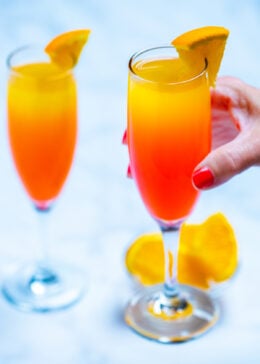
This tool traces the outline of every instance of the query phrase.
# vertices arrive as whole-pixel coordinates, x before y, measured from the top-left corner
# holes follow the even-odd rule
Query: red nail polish
[[[127,145],[127,130],[125,130],[122,138],[122,144]]]
[[[207,188],[212,186],[214,182],[214,178],[213,174],[209,168],[207,167],[202,167],[195,171],[192,176],[193,183],[196,188],[201,189]]]
[[[132,175],[131,171],[131,167],[129,163],[127,170],[127,177],[129,178],[133,178]]]

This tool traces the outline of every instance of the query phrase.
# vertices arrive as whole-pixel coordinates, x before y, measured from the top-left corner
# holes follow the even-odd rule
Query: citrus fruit
[[[163,282],[164,278],[164,257],[162,237],[159,233],[151,233],[142,235],[136,239],[127,251],[126,255],[125,260],[126,267],[129,272],[136,277],[138,281],[145,285],[149,285],[156,284]]]
[[[45,52],[51,57],[51,61],[58,65],[64,69],[68,69],[73,67],[77,64],[78,60],[83,48],[87,41],[90,33],[90,29],[82,29],[76,30],[66,32],[59,35],[49,42],[49,44],[45,48]]]
[[[195,225],[183,224],[181,230],[180,254],[184,256],[192,252],[192,255],[201,261],[207,271],[208,281],[221,282],[231,277],[237,267],[238,261],[238,254],[236,238],[232,227],[225,216],[222,213],[218,213],[211,216],[203,223],[199,225]]]
[[[222,282],[231,277],[237,268],[238,260],[238,254],[237,243],[233,228],[222,213],[217,213],[212,215],[201,224],[192,224],[184,223],[180,231],[180,235],[178,267],[178,282],[191,285],[206,289],[210,288],[211,284]],[[164,257],[162,236],[158,233],[151,233],[139,236],[129,248],[125,257],[125,262],[128,272],[138,280],[142,285],[152,285],[164,282]]]
[[[200,70],[207,58],[208,68],[209,82],[211,86],[214,86],[224,52],[227,38],[228,38],[229,32],[226,28],[219,26],[207,26],[195,29],[194,29],[184,33],[174,39],[171,43],[177,50],[181,59],[187,63],[190,67]]]

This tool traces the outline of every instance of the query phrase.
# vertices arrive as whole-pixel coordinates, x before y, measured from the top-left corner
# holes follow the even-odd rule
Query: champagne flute
[[[210,95],[207,74],[207,59],[200,69],[188,69],[180,59],[174,47],[170,46],[161,46],[142,51],[133,55],[129,62],[128,91],[128,120],[127,133],[131,172],[143,201],[150,214],[158,223],[163,236],[165,256],[165,283],[143,291],[132,298],[126,308],[125,319],[128,325],[141,335],[157,341],[164,342],[184,341],[200,335],[214,325],[218,318],[218,309],[216,304],[205,292],[186,285],[178,284],[177,273],[178,241],[178,234],[181,224],[190,214],[200,193],[192,185],[192,173],[194,168],[209,152],[211,143],[210,106]]]
[[[11,151],[16,169],[24,187],[41,221],[42,228],[40,232],[41,241],[47,237],[46,219],[65,182],[73,161],[77,135],[77,91],[72,69],[63,70],[50,61],[48,56],[42,49],[32,46],[26,46],[16,50],[8,56],[7,63],[9,72],[8,87],[8,131]],[[6,277],[3,286],[4,296],[12,303],[22,310],[43,312],[62,309],[70,306],[79,300],[83,293],[83,283],[80,273],[75,269],[65,265],[60,265],[51,261],[48,256],[47,241],[42,241],[43,257],[34,263],[19,267],[14,273]]]

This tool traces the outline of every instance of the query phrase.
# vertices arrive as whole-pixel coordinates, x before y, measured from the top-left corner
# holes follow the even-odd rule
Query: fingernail
[[[194,186],[199,189],[204,189],[212,186],[214,182],[214,177],[212,171],[207,167],[201,167],[193,173],[192,178]]]
[[[122,144],[127,145],[127,130],[125,130],[122,138]]]
[[[132,178],[131,167],[129,163],[127,170],[127,176],[128,178]]]

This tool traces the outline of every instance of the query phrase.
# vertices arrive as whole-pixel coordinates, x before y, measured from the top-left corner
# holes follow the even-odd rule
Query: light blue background
[[[96,0],[0,0],[0,214],[0,279],[14,268],[14,261],[22,261],[36,257],[39,252],[37,240],[37,218],[15,172],[10,155],[6,132],[6,103],[5,98],[7,73],[5,61],[7,54],[15,48],[24,44],[39,42],[45,44],[58,33],[76,28],[92,28],[92,34],[80,60],[77,70],[79,93],[79,120],[80,128],[79,141],[74,165],[67,183],[50,217],[50,228],[52,235],[50,250],[54,256],[75,264],[83,269],[87,290],[85,298],[71,310],[56,314],[44,315],[19,313],[0,296],[0,364],[120,364],[163,363],[190,364],[226,363],[233,364],[260,364],[260,296],[259,292],[260,258],[259,230],[260,200],[259,191],[260,169],[252,168],[218,189],[203,193],[198,204],[190,218],[193,222],[202,220],[216,211],[224,212],[234,227],[239,242],[240,266],[238,273],[227,288],[219,289],[223,317],[212,331],[199,339],[180,345],[162,345],[141,338],[126,327],[122,319],[124,306],[134,290],[123,264],[124,254],[132,239],[142,232],[153,231],[158,229],[143,207],[132,180],[125,177],[128,162],[127,149],[120,144],[126,123],[126,88],[128,59],[136,50],[164,43],[168,43],[179,34],[191,28],[207,25],[223,25],[231,30],[220,73],[236,76],[260,88],[259,56],[260,52],[260,2],[256,0],[219,0],[215,1],[193,0],[149,0],[116,1]]]

